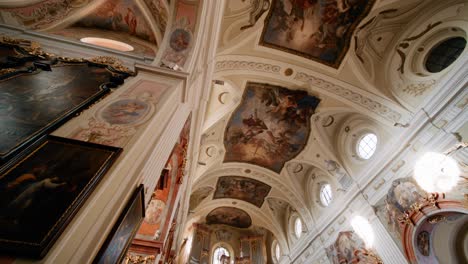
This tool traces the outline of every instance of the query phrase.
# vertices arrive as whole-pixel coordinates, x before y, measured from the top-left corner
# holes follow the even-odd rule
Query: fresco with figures
[[[410,209],[411,205],[423,199],[426,194],[418,185],[412,177],[407,178],[401,178],[394,181],[393,182],[387,194],[375,207],[377,215],[392,237],[401,248],[401,243],[402,227],[397,219],[403,216],[404,212]]]
[[[300,153],[306,145],[310,131],[310,119],[320,101],[317,97],[309,95],[306,91],[292,90],[283,87],[267,84],[248,82],[245,89],[242,101],[232,115],[227,125],[224,140],[226,151],[224,162],[245,162],[264,167],[273,171],[279,173],[286,162],[292,159]]]
[[[215,224],[222,224],[231,226],[239,228],[247,228],[251,226],[252,222],[251,217],[244,211],[240,209],[232,207],[218,207],[209,213],[206,217],[206,223],[210,225]]]
[[[319,62],[335,68],[338,68],[349,47],[352,35],[354,30],[357,26],[368,13],[376,0],[331,0],[326,1],[322,0],[273,0],[263,31],[260,41],[261,45],[281,50]]]
[[[124,147],[134,135],[140,131],[156,113],[156,109],[159,102],[164,96],[170,85],[164,83],[149,81],[142,81],[137,83],[106,104],[102,104],[96,111],[93,116],[69,135],[74,139],[113,146]]]
[[[163,54],[162,62],[167,66],[174,64],[178,65],[179,67],[183,67],[191,53],[193,45],[195,30],[197,22],[198,4],[196,1],[191,3],[182,1],[178,1],[175,8],[175,15],[168,42],[169,42]]]
[[[360,239],[358,235],[351,231],[344,231],[339,233],[337,238],[335,242],[331,245],[326,248],[326,253],[331,263],[335,264],[350,263],[374,263],[374,260],[364,255],[360,250],[365,249],[365,245],[361,238]]]
[[[219,177],[216,188],[216,191],[214,195],[214,199],[223,198],[239,199],[250,203],[260,208],[263,204],[265,198],[271,190],[271,186],[259,181],[250,178],[235,176],[222,176],[224,177]]]
[[[116,31],[128,33],[131,36],[135,36],[141,39],[153,43],[157,41],[148,23],[144,19],[144,17],[134,1],[130,0],[107,0],[97,8],[90,14],[83,18],[74,25],[75,27],[96,28],[112,31]]]
[[[24,26],[25,27],[35,29],[43,29],[49,27],[62,20],[68,16],[85,7],[93,1],[91,0],[48,0],[44,1],[36,1],[37,3],[31,5],[12,8],[1,8],[0,11],[3,17],[8,17],[7,23]]]

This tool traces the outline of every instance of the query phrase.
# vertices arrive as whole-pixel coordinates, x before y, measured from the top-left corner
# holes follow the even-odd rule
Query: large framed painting
[[[142,183],[133,194],[124,209],[100,250],[93,262],[95,264],[107,264],[122,263],[126,253],[145,216],[144,187]]]
[[[41,139],[27,149],[0,171],[0,251],[31,257],[43,257],[54,243],[103,177],[123,149],[51,136]]]
[[[69,119],[88,107],[107,93],[113,88],[121,84],[128,74],[117,71],[111,67],[78,59],[74,60],[61,59],[46,61],[34,61],[34,65],[26,70],[22,69],[18,70],[13,69],[8,78],[0,78],[0,166],[41,137],[54,130]]]
[[[296,157],[305,148],[310,132],[310,119],[321,99],[311,95],[306,91],[288,89],[280,86],[253,82],[247,82],[241,102],[231,116],[227,124],[224,137],[224,145],[226,150],[224,162],[244,162],[264,167],[279,174],[286,162]]]
[[[331,1],[309,0],[272,0],[272,6],[266,20],[260,40],[260,45],[280,50],[313,60],[335,68],[339,67],[349,47],[353,32],[357,26],[368,13],[374,4],[375,0],[355,0],[351,1],[341,0]]]

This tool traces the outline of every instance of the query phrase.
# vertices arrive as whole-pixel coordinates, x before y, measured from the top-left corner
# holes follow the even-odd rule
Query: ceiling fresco
[[[349,1],[343,0],[329,1],[307,0],[273,0],[268,16],[267,16],[260,41],[261,45],[277,49],[310,59],[314,60],[332,67],[338,68],[349,47],[353,31],[360,22],[368,13],[376,0],[353,0]]]
[[[224,141],[226,152],[223,162],[244,162],[254,164],[271,170],[277,173],[281,171],[285,163],[299,154],[307,143],[310,131],[310,118],[321,100],[316,97],[309,95],[306,91],[290,90],[283,87],[260,83],[248,82],[245,89],[242,101],[232,115],[226,127]]]
[[[223,224],[239,228],[247,228],[251,226],[252,221],[249,215],[244,211],[240,209],[232,207],[218,207],[212,211],[207,215],[206,220],[207,224]]]
[[[271,190],[271,186],[259,181],[250,178],[235,176],[224,176],[219,178],[217,184],[216,191],[214,195],[214,199],[225,198],[229,198],[242,200],[250,203],[260,208],[263,204],[265,198]]]
[[[153,33],[150,29],[151,28],[145,20],[143,15],[133,0],[107,0],[91,13],[80,20],[75,24],[76,27],[97,28],[106,30],[124,32],[137,37],[148,42],[155,43],[156,39]]]
[[[0,11],[10,18],[10,23],[24,26],[33,29],[42,29],[46,28],[70,15],[79,9],[84,7],[93,1],[89,0],[46,0],[29,6],[14,8],[2,8]]]
[[[362,254],[362,250],[365,249],[365,245],[361,238],[358,235],[351,231],[344,231],[339,233],[335,243],[326,248],[326,253],[331,263],[335,264],[346,263],[373,263],[376,261],[369,256]]]

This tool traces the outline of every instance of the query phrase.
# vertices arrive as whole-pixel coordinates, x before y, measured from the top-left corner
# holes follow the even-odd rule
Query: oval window
[[[466,44],[466,39],[462,37],[455,37],[447,39],[436,45],[429,51],[425,61],[425,66],[427,70],[432,73],[440,72],[445,69],[453,63],[461,54],[465,48]]]

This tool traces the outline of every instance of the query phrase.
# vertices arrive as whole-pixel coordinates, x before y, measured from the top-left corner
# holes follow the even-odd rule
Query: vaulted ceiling
[[[107,38],[128,43],[134,47],[133,53],[142,56],[155,57],[165,32],[169,17],[169,4],[167,0],[67,0],[60,1],[56,0],[37,1],[33,0],[11,3],[0,3],[0,11],[1,21],[8,24],[49,33],[74,40],[79,40],[86,37],[94,37]]]
[[[202,126],[203,130],[195,171],[191,171],[193,181],[189,215],[190,221],[212,224],[227,224],[241,228],[263,227],[273,233],[286,254],[295,242],[290,231],[290,217],[297,216],[303,220],[305,232],[321,229],[332,214],[363,186],[369,184],[374,171],[380,168],[389,154],[396,149],[398,137],[402,135],[420,105],[436,93],[435,89],[448,72],[430,74],[419,66],[427,54],[430,45],[447,36],[458,36],[464,32],[450,24],[468,13],[463,1],[385,0],[341,0],[331,1],[309,0],[227,0],[225,4],[216,56],[216,66],[212,75],[213,82]],[[135,55],[169,57],[159,51],[171,14],[176,5],[166,0],[25,0],[15,4],[0,1],[0,17],[2,22],[74,39],[90,36],[104,37],[127,42],[135,47]],[[368,160],[357,156],[356,145],[359,138],[370,131],[378,136],[377,152]],[[190,24],[191,32],[195,30],[196,11],[187,16],[183,5],[179,5],[180,18],[174,26],[183,28]],[[185,41],[193,35],[171,34],[170,47],[176,51],[191,52]],[[324,182],[331,184],[334,202],[327,208],[320,203],[319,192]],[[183,66],[188,57],[185,53],[180,62]],[[197,2],[186,0],[178,2]]]
[[[205,116],[204,128],[192,192],[190,214],[193,220],[200,221],[215,208],[225,206],[241,209],[251,216],[253,225],[265,227],[277,237],[284,251],[295,244],[290,231],[290,218],[297,215],[302,219],[306,231],[320,229],[334,210],[348,201],[350,195],[371,180],[372,170],[384,163],[386,155],[395,147],[395,139],[404,132],[415,110],[434,90],[434,75],[415,79],[416,71],[411,68],[414,58],[410,58],[405,49],[397,51],[396,46],[405,42],[410,47],[420,45],[433,22],[427,21],[418,29],[404,30],[417,25],[416,12],[433,13],[444,9],[446,5],[429,5],[427,1],[326,1],[254,0],[233,0],[226,2],[217,53],[213,84]],[[355,144],[365,133],[374,132],[378,138],[377,152],[368,161],[358,156]],[[319,191],[324,182],[331,184],[334,197],[331,205],[327,208],[320,202]],[[414,31],[423,33],[414,37]]]

